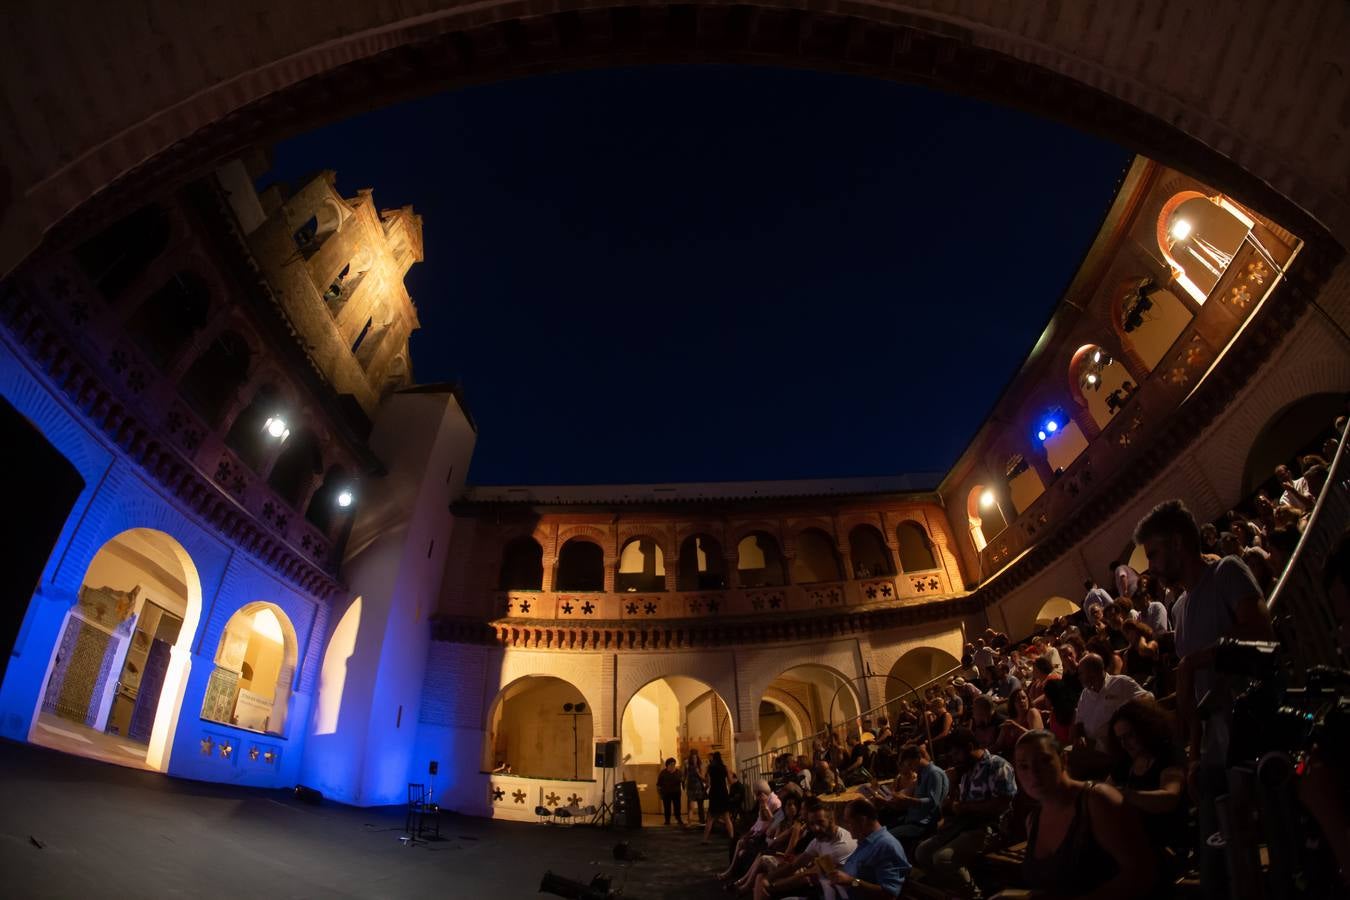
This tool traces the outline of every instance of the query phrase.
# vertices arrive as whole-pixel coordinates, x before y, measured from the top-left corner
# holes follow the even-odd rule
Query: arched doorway
[[[960,666],[960,660],[943,650],[933,647],[918,647],[905,652],[892,667],[886,682],[886,699],[888,707],[895,701],[902,699],[914,700],[911,688],[919,689],[922,694],[924,684]]]
[[[173,537],[161,531],[139,528],[123,532],[104,544],[89,565],[54,652],[41,707],[29,738],[35,743],[128,766],[165,770],[188,673],[190,644],[201,613],[201,592],[197,571],[186,551]]]
[[[821,664],[809,663],[792,667],[784,671],[769,684],[761,700],[759,724],[760,742],[763,751],[784,747],[788,742],[781,739],[792,729],[784,727],[792,723],[797,726],[793,741],[807,739],[832,727],[844,731],[857,730],[857,721],[863,710],[854,682],[837,670]],[[810,748],[804,747],[794,752],[806,753]],[[771,704],[774,709],[766,711],[765,703]],[[781,719],[774,715],[781,710]]]
[[[1335,393],[1319,393],[1304,397],[1285,407],[1265,424],[1250,445],[1244,469],[1242,488],[1242,499],[1250,498],[1258,489],[1265,487],[1277,501],[1283,488],[1273,476],[1276,466],[1290,465],[1295,476],[1303,474],[1298,462],[1302,456],[1320,453],[1323,442],[1334,434],[1333,423],[1337,416],[1345,414],[1347,407],[1347,396]]]
[[[656,792],[656,779],[665,758],[683,759],[691,749],[697,749],[705,762],[712,752],[720,752],[728,768],[734,768],[734,727],[730,709],[722,697],[705,682],[685,676],[673,675],[653,680],[636,692],[626,704],[620,720],[621,755],[622,763],[620,778],[637,781],[640,787],[644,814],[660,813],[660,802]]]
[[[1081,610],[1079,605],[1066,598],[1057,596],[1051,598],[1044,603],[1036,615],[1035,621],[1038,626],[1050,625],[1056,618],[1072,616]]]
[[[209,680],[201,711],[201,719],[227,724],[250,731],[284,736],[288,707],[298,659],[298,643],[292,623],[279,606],[266,602],[254,602],[239,609],[226,624],[216,650],[215,667]]]
[[[561,780],[590,780],[593,775],[593,710],[580,690],[565,680],[551,676],[525,676],[509,684],[500,691],[489,714],[482,758],[482,771],[489,772],[508,766],[510,775]]]

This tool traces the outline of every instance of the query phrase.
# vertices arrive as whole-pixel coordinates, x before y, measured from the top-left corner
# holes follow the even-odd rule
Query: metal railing
[[[866,719],[875,717],[906,696],[912,694],[922,702],[922,691],[931,686],[952,677],[964,667],[958,665],[917,685],[912,686],[899,695],[861,712],[856,716],[838,724],[830,723],[820,730],[783,746],[772,748],[740,762],[738,767],[741,780],[752,787],[754,780],[764,777],[764,772],[772,770],[772,761],[787,752],[793,755],[811,755],[812,743],[819,738],[827,739],[839,729],[848,729],[851,720],[855,725]],[[862,677],[888,678],[883,675],[861,676]]]

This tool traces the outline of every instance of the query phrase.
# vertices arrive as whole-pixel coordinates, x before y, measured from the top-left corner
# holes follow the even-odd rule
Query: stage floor
[[[700,845],[701,833],[657,826],[631,832],[530,825],[445,814],[440,840],[408,848],[399,843],[405,817],[399,808],[358,809],[328,802],[316,807],[298,803],[289,793],[197,783],[71,756],[44,748],[0,740],[0,862],[7,897],[372,897],[437,896],[510,899],[535,897],[544,870],[587,882],[594,873],[607,873],[630,900],[726,898],[712,877],[726,862],[726,839]],[[612,860],[612,847],[622,839],[649,857],[628,867]]]

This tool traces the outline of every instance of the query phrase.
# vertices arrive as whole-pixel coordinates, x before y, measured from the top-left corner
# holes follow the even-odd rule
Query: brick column
[[[737,555],[723,556],[725,566],[727,586],[729,589],[740,588],[740,583]]]

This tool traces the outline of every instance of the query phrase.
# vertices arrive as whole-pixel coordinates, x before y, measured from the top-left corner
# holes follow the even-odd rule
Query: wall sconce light
[[[344,509],[348,508],[353,504],[355,497],[351,489],[345,488],[338,493],[336,499],[337,505]]]
[[[288,426],[284,419],[279,415],[272,415],[265,422],[263,428],[264,433],[277,440],[283,442],[288,438],[290,431]]]

